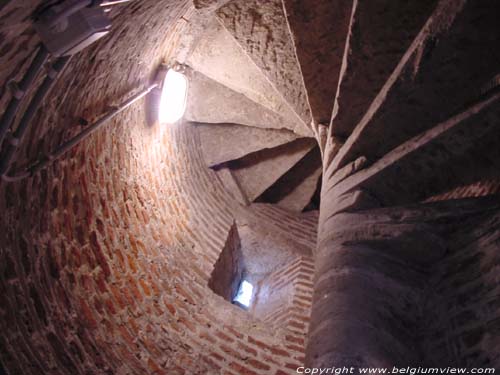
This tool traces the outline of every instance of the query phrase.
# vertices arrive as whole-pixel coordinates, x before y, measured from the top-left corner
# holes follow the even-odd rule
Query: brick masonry
[[[249,374],[273,374],[294,373],[293,367],[298,365],[297,352],[284,337],[275,336],[267,323],[224,301],[207,287],[209,278],[239,206],[225,192],[213,173],[205,167],[196,138],[189,127],[167,128],[146,125],[145,105],[139,102],[48,169],[33,178],[13,184],[0,183],[0,261],[0,293],[1,363],[12,374]],[[63,140],[81,130],[76,120],[80,115],[91,121],[134,88],[146,84],[161,58],[171,56],[181,32],[192,10],[189,2],[179,0],[161,4],[156,1],[135,2],[120,10],[115,10],[113,31],[109,36],[74,58],[39,112],[23,145],[14,169],[52,149]],[[27,18],[38,1],[8,1],[0,4],[0,18],[5,26],[0,29],[0,82],[22,75],[27,59],[37,42]],[[305,249],[315,242],[315,231],[306,229],[301,235]],[[298,226],[299,219],[290,216],[289,226]],[[287,224],[283,221],[278,224],[285,232]],[[5,105],[8,96],[3,95],[1,105]]]
[[[499,336],[500,322],[498,316],[499,299],[498,266],[499,262],[498,251],[500,236],[500,215],[497,211],[475,216],[463,221],[460,226],[454,228],[448,256],[435,266],[429,288],[428,311],[433,311],[426,322],[429,339],[425,346],[428,355],[434,363],[472,367],[477,366],[498,368],[500,361],[500,343]]]
[[[435,195],[425,200],[427,202],[440,201],[444,200],[465,198],[472,197],[478,197],[490,195],[495,194],[500,194],[500,179],[485,179],[474,183],[456,187],[440,194]]]
[[[252,310],[253,315],[263,320],[284,335],[287,349],[296,352],[293,358],[300,362],[304,362],[304,352],[309,324],[313,290],[314,264],[312,258],[299,256],[284,265],[260,281],[257,286],[256,300]]]

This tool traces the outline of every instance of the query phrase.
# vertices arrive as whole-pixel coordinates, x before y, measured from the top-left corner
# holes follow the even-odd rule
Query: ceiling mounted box
[[[72,0],[65,2],[61,5],[52,6],[39,15],[34,25],[44,44],[50,53],[55,56],[71,55],[77,53],[105,35],[110,31],[111,26],[111,22],[104,9],[98,6],[90,7],[82,7],[82,0]],[[75,11],[70,11],[73,9],[79,9]]]

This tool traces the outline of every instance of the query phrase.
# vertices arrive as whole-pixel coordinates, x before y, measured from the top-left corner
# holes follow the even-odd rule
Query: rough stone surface
[[[244,158],[231,162],[229,165],[236,179],[250,201],[254,201],[258,197],[268,188],[287,172],[313,148],[315,141],[307,138],[303,138],[288,144],[248,155]]]
[[[321,165],[315,169],[313,169],[311,174],[307,177],[286,196],[278,201],[278,205],[286,209],[293,211],[301,212],[308,205],[312,198],[317,188],[318,182],[320,178],[322,171]]]
[[[479,178],[476,174],[468,171],[481,171],[484,177],[486,170],[490,169],[490,174],[498,175],[497,165],[472,166],[465,163],[457,163],[457,157],[470,158],[470,150],[476,149],[479,145],[479,152],[484,152],[483,144],[476,141],[484,138],[497,140],[500,115],[500,92],[489,96],[460,113],[402,144],[369,167],[345,179],[337,184],[334,176],[324,184],[325,194],[329,191],[335,191],[335,194],[342,194],[356,188],[362,188],[370,191],[377,199],[386,204],[401,204],[425,198],[457,183],[464,183],[470,178]],[[447,166],[451,158],[455,166],[443,170],[439,167]],[[424,181],[433,181],[425,185]]]
[[[242,263],[244,265],[245,279],[256,284],[269,275],[274,271],[299,256],[304,256],[305,254],[290,246],[288,239],[270,231],[264,231],[245,220],[240,220],[238,223],[238,230],[240,234],[241,241]]]
[[[448,118],[465,106],[481,97],[481,88],[488,83],[497,73],[500,57],[498,48],[500,33],[495,15],[498,10],[498,2],[494,1],[476,2],[442,2],[446,6],[439,7],[411,46],[362,119],[333,162],[338,168],[364,154],[369,160],[375,160],[406,140]]]
[[[345,138],[349,135],[364,114],[375,97],[431,14],[437,4],[437,0],[395,2],[388,0],[373,0],[371,1],[357,1],[354,13],[344,69],[339,86],[336,101],[335,115],[332,121],[332,130],[335,135]]]
[[[187,64],[197,71],[233,90],[243,94],[257,103],[282,115],[289,127],[299,134],[312,135],[311,131],[292,111],[262,72],[249,57],[231,35],[216,19],[212,19],[194,46],[187,60]]]
[[[231,0],[193,0],[193,3],[196,9],[203,9],[207,8],[211,10],[214,10],[226,4],[226,3]]]
[[[493,249],[498,249],[498,222],[500,203],[498,197],[363,210],[352,213],[334,213],[322,221],[316,258],[316,273],[310,330],[306,353],[306,364],[315,367],[376,365],[385,367],[398,366],[469,366],[480,363],[486,367],[498,366],[498,357],[494,349],[497,340],[485,333],[498,329],[498,321],[491,320],[491,325],[478,322],[477,317],[482,312],[491,317],[486,305],[487,296],[495,288],[493,279],[486,273],[474,269],[483,265],[488,270],[492,261],[479,262],[481,258],[491,256]],[[465,288],[474,286],[474,296],[480,295],[484,298],[471,297]],[[450,315],[462,321],[455,320],[449,325]],[[461,272],[466,266],[470,272]],[[469,224],[464,232],[464,222]],[[442,328],[447,327],[444,335]]]
[[[275,203],[281,207],[292,211],[301,212],[310,202],[317,188],[319,178],[322,172],[321,156],[318,148],[314,148],[287,173],[280,178],[274,185],[267,189],[259,199],[271,203]]]
[[[309,125],[311,121],[311,115],[300,69],[297,61],[293,44],[286,20],[281,0],[271,0],[263,2],[256,0],[234,0],[217,11],[217,15],[223,24],[239,43],[299,116],[305,124]]]
[[[226,167],[222,167],[215,170],[217,176],[228,193],[234,197],[238,202],[244,205],[248,205],[250,203],[248,199],[245,195],[240,186],[233,175],[230,169]]]
[[[238,287],[242,279],[244,268],[243,254],[241,250],[241,243],[236,224],[234,222],[227,235],[227,239],[218,259],[214,266],[214,269],[209,280],[208,285],[214,292],[231,303],[238,290]]]
[[[329,123],[331,118],[341,72],[346,43],[349,33],[350,20],[354,1],[350,0],[336,1],[333,5],[330,0],[316,0],[312,1],[294,0],[283,0],[284,7],[288,22],[293,38],[297,56],[301,69],[313,117],[317,123]]]
[[[251,153],[264,149],[276,147],[293,141],[297,139],[297,135],[287,130],[279,130],[265,129],[234,124],[205,124],[197,123],[196,127],[199,133],[203,154],[208,166],[212,166],[240,158]]]
[[[434,314],[429,314],[425,323],[430,336],[424,346],[426,356],[431,359],[433,364],[473,367],[480,363],[485,368],[498,368],[499,364],[498,350],[499,346],[499,338],[497,334],[499,328],[498,311],[490,306],[498,304],[498,242],[500,238],[499,225],[500,216],[497,211],[483,213],[462,221],[454,227],[449,244],[450,251],[445,259],[435,266],[429,289],[434,291],[434,295],[428,298],[429,305],[439,306],[438,310],[433,308]],[[474,289],[473,293],[467,292]]]
[[[238,223],[245,223],[250,227],[257,228],[260,233],[273,238],[281,237],[280,241],[287,243],[286,248],[293,249],[296,255],[303,257],[310,257],[316,246],[316,242],[318,221],[318,211],[310,211],[299,215],[283,209],[276,205],[259,203],[255,203],[247,207],[252,215],[237,216]]]
[[[239,124],[269,129],[288,129],[293,131],[295,128],[293,124],[288,124],[283,117],[271,110],[251,100],[244,95],[228,88],[196,71],[190,71],[189,76],[190,80],[186,112],[184,118],[189,121],[207,123],[230,123]]]
[[[349,366],[378,366],[385,367],[413,365],[423,365],[419,357],[416,342],[412,334],[412,330],[419,318],[417,310],[421,297],[417,291],[416,286],[424,281],[426,275],[420,270],[413,270],[409,266],[366,245],[335,243],[331,242],[316,252],[316,271],[310,332],[306,352],[306,365],[314,367]]]

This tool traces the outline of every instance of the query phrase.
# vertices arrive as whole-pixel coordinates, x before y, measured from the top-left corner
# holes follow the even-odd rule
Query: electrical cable
[[[29,89],[38,75],[38,74],[48,59],[49,53],[43,44],[40,44],[38,50],[29,67],[26,73],[20,82],[16,84],[16,90],[5,111],[0,121],[0,146],[2,145],[3,141],[13,122],[18,110],[18,108],[26,93]]]
[[[34,95],[28,107],[22,117],[16,130],[12,135],[6,151],[0,162],[0,177],[8,173],[12,160],[29,126],[32,119],[42,103],[45,97],[50,90],[58,76],[67,64],[70,58],[69,56],[65,56],[56,60],[52,66],[51,69]]]
[[[103,116],[91,125],[81,132],[55,149],[49,156],[42,160],[38,161],[30,167],[24,169],[24,171],[10,176],[3,174],[2,179],[8,182],[17,181],[32,176],[46,167],[51,163],[59,158],[104,125],[115,116],[146,95],[159,86],[159,83],[154,83],[128,99]]]

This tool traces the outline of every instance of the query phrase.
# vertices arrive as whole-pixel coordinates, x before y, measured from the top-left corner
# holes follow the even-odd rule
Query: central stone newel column
[[[416,219],[414,211],[397,208],[371,208],[374,204],[363,192],[357,191],[337,197],[334,188],[322,196],[319,234],[315,261],[316,271],[311,321],[305,364],[310,367],[355,366],[386,367],[416,365],[422,365],[422,356],[417,346],[419,321],[422,316],[423,291],[426,279],[425,265],[443,255],[444,247],[442,239],[434,233],[432,226]]]

